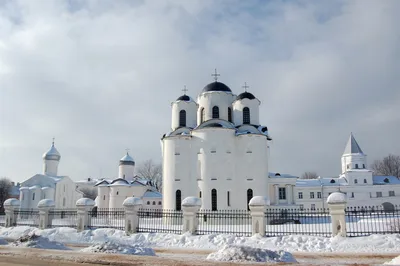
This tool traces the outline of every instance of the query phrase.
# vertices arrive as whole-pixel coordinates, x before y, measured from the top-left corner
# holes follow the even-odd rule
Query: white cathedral
[[[237,209],[248,209],[248,203],[253,196],[266,196],[270,199],[272,208],[324,208],[327,197],[333,192],[341,191],[347,194],[348,206],[382,206],[386,209],[393,209],[394,205],[400,205],[400,180],[393,176],[376,176],[368,169],[366,156],[363,152],[352,134],[351,134],[341,159],[342,173],[335,177],[320,177],[316,179],[304,180],[292,175],[269,172],[268,161],[270,136],[267,127],[260,125],[259,114],[260,100],[250,93],[246,91],[238,95],[234,94],[228,86],[218,81],[215,74],[215,81],[205,86],[195,101],[185,93],[172,103],[172,120],[171,131],[163,136],[161,140],[163,163],[163,208],[180,210],[182,199],[191,196],[196,196],[202,199],[202,209],[218,210]],[[244,89],[249,88],[245,83]]]

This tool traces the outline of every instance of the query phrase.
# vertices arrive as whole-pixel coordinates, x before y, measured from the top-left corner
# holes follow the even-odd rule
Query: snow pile
[[[400,265],[400,256],[393,258],[391,261],[383,263],[386,265]]]
[[[110,253],[115,254],[113,253],[123,254],[138,255],[155,256],[155,252],[152,248],[148,248],[136,245],[127,245],[125,244],[110,241],[103,243],[95,244],[89,247],[85,248],[81,250],[82,252],[99,253]]]
[[[36,248],[45,249],[51,249],[66,250],[70,248],[65,247],[64,244],[58,242],[52,241],[45,237],[40,236],[33,234],[30,234],[22,236],[15,241],[10,244],[11,246],[24,247]]]
[[[240,262],[261,262],[276,263],[280,262],[291,263],[297,263],[291,253],[286,252],[282,250],[277,251],[277,252],[266,249],[255,248],[246,246],[242,246],[226,245],[221,249],[216,252],[209,254],[207,258],[209,260],[221,261]]]

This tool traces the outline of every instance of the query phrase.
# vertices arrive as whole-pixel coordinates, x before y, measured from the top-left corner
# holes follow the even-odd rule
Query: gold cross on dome
[[[214,70],[216,71],[212,74],[210,75],[213,76],[215,81],[217,81],[219,76],[221,75],[217,72],[217,69]]]
[[[250,87],[247,85],[247,81],[246,83],[245,81],[244,86],[241,87],[244,88],[245,92],[247,92],[247,89]]]

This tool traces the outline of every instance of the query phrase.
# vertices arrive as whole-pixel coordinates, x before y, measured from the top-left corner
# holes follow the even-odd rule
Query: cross
[[[245,81],[244,86],[241,87],[244,88],[245,92],[247,92],[247,89],[250,87],[247,85],[247,81],[246,83]]]
[[[184,89],[181,90],[185,93],[183,94],[186,95],[186,93],[188,90],[186,87],[186,85],[184,85]]]
[[[127,153],[127,155],[130,149],[128,148],[125,149]]]
[[[211,74],[211,76],[213,76],[215,81],[219,80],[218,79],[218,75],[219,77],[220,75],[221,74],[217,73],[217,69],[216,68],[214,74]]]
[[[54,145],[55,139],[53,136],[52,141],[53,146]]]

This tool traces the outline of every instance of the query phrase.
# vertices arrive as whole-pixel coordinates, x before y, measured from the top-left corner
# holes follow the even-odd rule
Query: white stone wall
[[[179,127],[179,123],[180,111],[185,109],[186,113],[186,126],[192,128],[196,127],[197,123],[197,110],[198,108],[196,102],[192,101],[177,101],[172,103],[172,118],[171,129],[174,130],[178,128]]]
[[[142,198],[143,202],[143,209],[159,209],[157,210],[163,209],[162,200],[162,198],[144,197]]]
[[[232,109],[232,104],[232,103],[237,96],[233,94],[228,92],[214,91],[212,92],[207,92],[200,94],[197,101],[199,106],[197,114],[197,125],[201,125],[201,109],[204,108],[205,118],[203,122],[212,119],[212,108],[217,105],[219,109],[219,118],[228,121],[228,107]],[[232,116],[234,115],[232,110]]]
[[[121,178],[126,180],[130,182],[133,181],[135,175],[134,174],[135,166],[133,165],[125,165],[121,164],[120,166],[119,164],[119,178]]]
[[[83,195],[83,194],[78,192],[76,189],[76,184],[68,177],[64,177],[62,180],[57,183],[56,182],[55,197],[55,207],[58,208],[75,208],[76,206],[76,200],[84,196]]]
[[[234,121],[235,125],[242,125],[243,123],[243,108],[248,107],[250,112],[250,124],[258,125],[260,124],[259,117],[259,109],[260,101],[257,99],[253,99],[251,100],[247,98],[242,99],[234,101],[233,104]]]
[[[57,176],[58,172],[58,169],[59,161],[55,160],[44,160],[43,163],[43,173],[44,175],[53,176]]]

